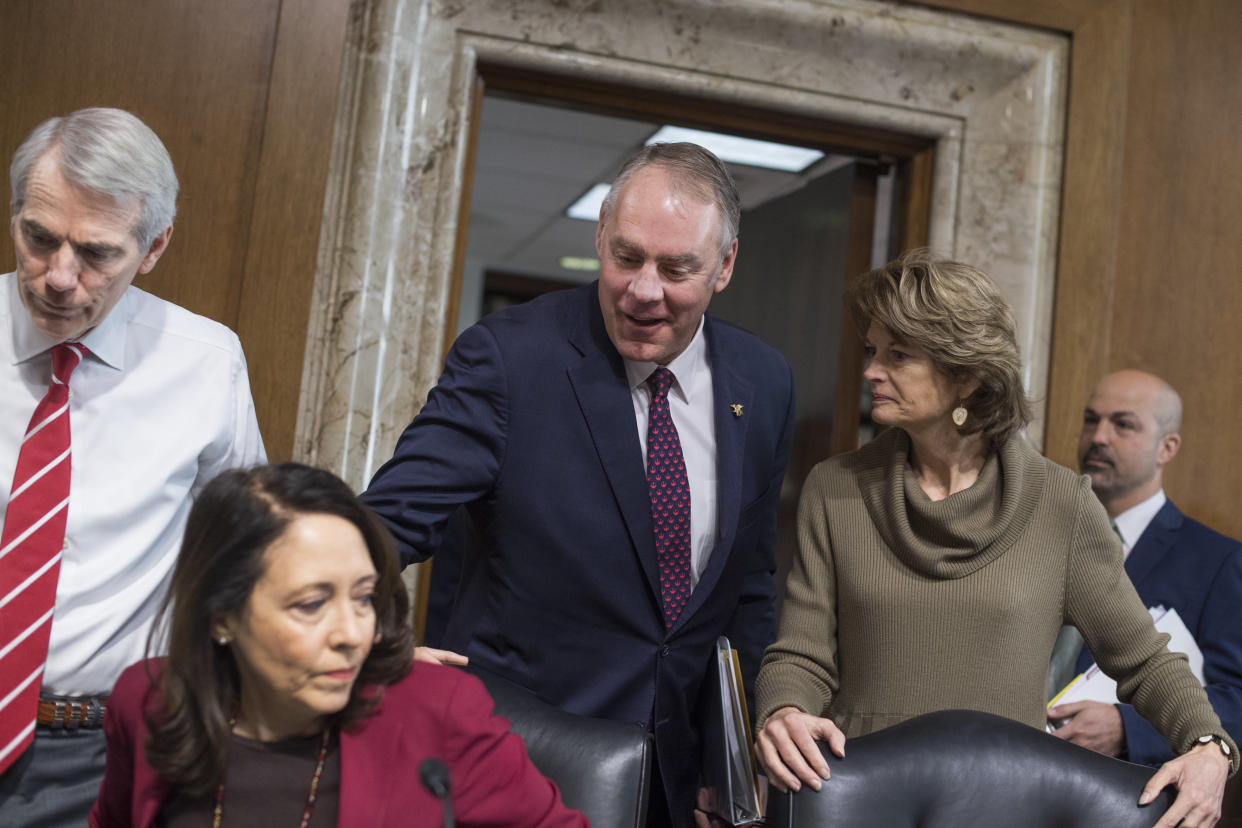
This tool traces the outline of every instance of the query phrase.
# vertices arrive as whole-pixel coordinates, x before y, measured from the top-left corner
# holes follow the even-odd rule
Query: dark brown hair
[[[240,678],[231,650],[213,642],[212,623],[245,610],[253,589],[265,570],[264,553],[298,515],[329,514],[348,520],[361,532],[377,574],[373,602],[379,639],[363,663],[346,706],[330,720],[333,725],[346,726],[365,717],[382,696],[382,688],[408,675],[414,650],[407,597],[393,540],[384,526],[343,481],[326,471],[295,463],[224,472],[206,485],[193,504],[169,592],[163,601],[147,648],[152,651],[167,626],[169,654],[159,679],[159,703],[148,708],[146,716],[150,737],[145,747],[150,765],[166,780],[188,795],[202,795],[217,786],[224,771],[230,733],[229,719],[240,696]]]

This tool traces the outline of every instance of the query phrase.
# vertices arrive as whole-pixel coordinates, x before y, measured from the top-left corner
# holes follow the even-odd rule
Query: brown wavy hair
[[[402,580],[395,545],[386,528],[342,480],[327,471],[293,463],[224,472],[205,486],[191,509],[170,589],[163,601],[148,643],[148,652],[156,652],[164,629],[168,630],[168,655],[158,679],[159,699],[145,714],[150,735],[145,747],[149,764],[166,780],[190,796],[213,791],[224,774],[230,734],[229,720],[240,697],[240,678],[232,651],[213,642],[212,625],[219,619],[242,612],[265,569],[264,553],[299,514],[330,514],[347,520],[361,532],[377,574],[373,601],[379,638],[363,663],[346,706],[329,720],[330,725],[346,727],[363,719],[382,698],[383,687],[407,676],[412,663],[413,635],[409,620],[409,600]]]
[[[955,383],[974,380],[978,387],[964,402],[969,418],[959,429],[964,434],[982,432],[997,448],[1030,421],[1030,405],[1023,386],[1014,315],[993,280],[979,269],[963,263],[934,258],[926,248],[913,249],[883,267],[862,275],[846,289],[846,305],[859,332],[864,338],[873,321],[885,328],[896,339],[923,347],[938,370]]]

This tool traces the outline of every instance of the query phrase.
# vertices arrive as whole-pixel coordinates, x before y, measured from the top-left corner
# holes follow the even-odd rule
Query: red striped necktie
[[[687,472],[679,436],[671,417],[667,396],[675,378],[667,368],[659,367],[647,380],[651,390],[649,409],[647,453],[647,478],[649,487],[662,598],[666,628],[672,626],[689,598],[691,587],[691,506]]]
[[[0,774],[4,773],[33,740],[41,678],[47,654],[69,503],[71,467],[70,456],[69,377],[88,351],[78,343],[62,343],[52,348],[53,369],[50,387],[36,408],[21,444],[0,538]]]

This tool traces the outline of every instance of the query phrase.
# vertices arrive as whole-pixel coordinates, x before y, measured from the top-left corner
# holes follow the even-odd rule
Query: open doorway
[[[593,188],[607,186],[626,158],[671,127],[688,127],[777,143],[809,152],[808,159],[783,169],[726,160],[744,203],[738,260],[730,287],[713,298],[710,313],[752,331],[783,352],[793,368],[797,390],[796,433],[780,509],[776,559],[783,575],[796,546],[795,511],[803,480],[817,461],[857,446],[870,435],[861,386],[861,343],[843,318],[841,296],[846,280],[910,246],[926,243],[932,147],[928,139],[860,129],[784,113],[765,112],[508,68],[480,66],[457,242],[449,331],[452,337],[485,314],[545,292],[594,281],[599,268],[593,244],[598,206],[575,219],[570,210]],[[437,561],[434,593],[443,599],[447,561]],[[436,644],[437,628],[426,628],[428,643]],[[424,596],[432,579],[422,578]]]

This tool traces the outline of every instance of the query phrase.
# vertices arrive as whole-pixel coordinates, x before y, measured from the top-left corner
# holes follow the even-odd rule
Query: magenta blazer
[[[555,785],[540,774],[530,762],[520,738],[509,731],[508,721],[492,714],[492,701],[479,681],[453,668],[417,662],[409,676],[386,689],[382,702],[361,724],[342,732],[340,740],[341,781],[338,826],[366,828],[389,826],[439,828],[443,819],[440,803],[419,783],[419,764],[428,757],[439,757],[451,771],[454,815],[461,826],[588,826],[583,815],[564,806]],[[144,746],[148,733],[141,710],[159,703],[148,670],[158,676],[163,658],[132,665],[122,673],[111,697],[103,724],[107,740],[107,767],[100,794],[89,816],[90,828],[149,828],[171,788],[147,763]]]

